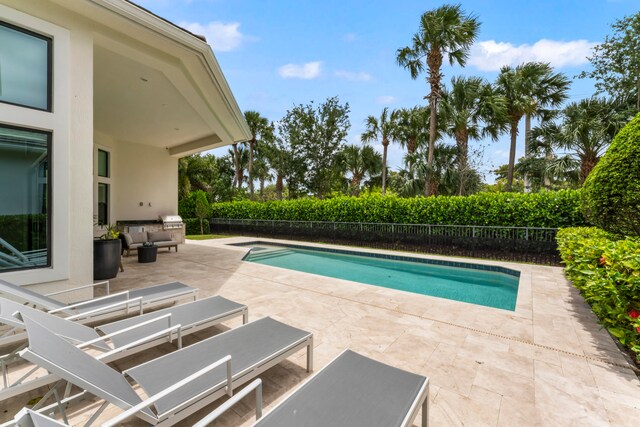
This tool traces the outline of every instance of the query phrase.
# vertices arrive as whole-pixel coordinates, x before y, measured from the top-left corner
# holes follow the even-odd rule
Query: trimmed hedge
[[[603,326],[625,346],[634,352],[638,361],[640,361],[640,240],[636,238],[628,238],[620,239],[598,228],[569,228],[558,231],[557,240],[562,260],[566,264],[565,273],[589,304]]]
[[[481,193],[469,196],[445,196],[425,198],[401,198],[389,196],[343,197],[322,200],[310,198],[282,201],[256,202],[249,201],[217,203],[212,205],[212,218],[313,221],[388,223],[474,225],[535,227],[555,228],[585,225],[581,207],[580,191],[575,190],[527,194],[505,193]]]
[[[200,218],[183,218],[183,222],[185,223],[186,229],[186,235],[200,235]],[[203,226],[204,234],[210,234],[210,224],[208,220],[203,220]]]
[[[594,225],[619,234],[640,236],[640,113],[616,135],[606,153],[591,172],[584,184],[584,203],[585,213]]]

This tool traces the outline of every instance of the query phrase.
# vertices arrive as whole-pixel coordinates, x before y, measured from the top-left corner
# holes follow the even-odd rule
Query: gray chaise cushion
[[[127,374],[140,384],[148,395],[154,395],[181,380],[229,354],[232,358],[231,363],[234,381],[252,368],[262,365],[309,337],[311,333],[296,328],[267,317],[247,324],[153,360],[128,370]],[[226,366],[223,365],[175,392],[157,401],[155,405],[158,412],[162,413],[198,394],[223,387],[226,380]]]
[[[171,313],[171,325],[181,324],[183,328],[210,322],[247,308],[245,306],[219,296],[214,296],[189,303],[175,306],[103,325],[97,327],[102,333],[108,334],[119,331],[143,322]],[[168,327],[168,320],[164,319],[117,335],[111,338],[115,345],[119,347],[150,335]]]
[[[401,425],[411,409],[412,404],[420,395],[421,390],[428,379],[373,360],[352,351],[347,350],[329,365],[263,418],[258,421],[254,426],[293,427],[362,427],[379,426],[392,427]]]

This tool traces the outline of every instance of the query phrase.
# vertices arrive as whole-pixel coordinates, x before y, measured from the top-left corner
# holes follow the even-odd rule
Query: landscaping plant
[[[633,237],[622,238],[597,228],[567,228],[559,231],[557,237],[561,258],[566,265],[565,272],[567,276],[589,304],[603,326],[624,345],[636,354],[636,359],[640,362],[640,239]]]

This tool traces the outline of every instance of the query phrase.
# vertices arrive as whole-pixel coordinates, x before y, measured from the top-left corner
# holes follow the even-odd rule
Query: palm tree
[[[568,105],[562,112],[562,122],[557,129],[556,134],[551,136],[555,146],[568,151],[566,155],[574,158],[579,161],[579,179],[582,184],[617,133],[628,122],[627,106],[614,100],[592,97]]]
[[[232,144],[233,148],[232,150],[229,150],[229,155],[233,157],[235,165],[235,170],[234,183],[240,190],[244,181],[246,177],[244,173],[248,166],[249,161],[249,157],[248,150],[242,145]]]
[[[365,132],[362,133],[361,140],[364,143],[380,140],[383,147],[382,164],[382,195],[386,195],[387,152],[389,144],[394,138],[398,112],[394,111],[390,115],[387,107],[385,107],[382,112],[379,118],[369,115],[365,121]]]
[[[252,136],[249,142],[248,178],[250,197],[251,201],[254,199],[253,174],[254,152],[256,144],[260,141],[273,138],[273,126],[270,124],[268,119],[263,117],[257,111],[245,111],[244,115]]]
[[[263,159],[257,159],[253,165],[253,169],[254,177],[258,179],[259,183],[259,190],[260,198],[263,198],[265,183],[267,181],[273,179],[273,175],[270,173],[270,169],[268,163]]]
[[[429,115],[428,108],[416,106],[411,108],[405,108],[401,109],[396,113],[397,121],[394,138],[401,146],[407,150],[409,160],[423,142],[428,139],[428,117]]]
[[[419,31],[413,37],[412,45],[397,50],[397,63],[410,71],[412,79],[416,79],[427,68],[430,91],[429,95],[430,121],[428,161],[428,168],[432,168],[436,136],[436,121],[437,105],[441,89],[441,68],[445,55],[451,65],[457,64],[464,66],[469,55],[470,48],[476,40],[480,24],[476,16],[465,14],[460,5],[444,5],[426,12],[421,17]]]
[[[511,140],[506,189],[511,192],[513,181],[513,174],[517,144],[518,127],[522,117],[528,117],[528,123],[525,123],[525,147],[529,140],[530,122],[531,117],[545,114],[545,107],[556,107],[565,100],[569,83],[565,76],[559,73],[554,74],[551,67],[547,64],[535,62],[527,62],[514,67],[508,66],[502,67],[496,83],[497,86],[507,101],[507,112],[509,119]]]
[[[415,197],[421,194],[425,196],[442,194],[445,195],[457,194],[459,174],[456,167],[458,150],[456,146],[447,145],[443,143],[439,143],[435,145],[433,166],[429,169],[428,165],[424,160],[428,154],[423,148],[419,148],[414,154],[406,156],[405,161],[409,168],[399,170],[401,185],[400,192],[402,196],[410,197]],[[412,160],[408,157],[414,157]]]
[[[469,140],[477,140],[488,136],[495,141],[506,128],[506,106],[504,98],[496,92],[492,86],[481,77],[454,77],[451,81],[451,90],[444,90],[442,99],[440,112],[442,119],[442,125],[446,134],[455,139],[458,150],[457,158],[459,178],[458,195],[465,195],[465,186],[470,170],[468,163]]]
[[[362,180],[367,176],[372,177],[378,174],[382,168],[381,156],[370,146],[366,145],[361,147],[353,145],[350,145],[345,147],[342,153],[342,160],[345,171],[351,174],[351,179],[349,184],[350,190],[352,196],[358,196],[360,192]]]
[[[546,109],[554,109],[559,107],[567,98],[567,94],[570,84],[569,79],[562,73],[554,73],[552,67],[547,63],[528,63],[527,65],[532,68],[530,85],[529,102],[525,107],[525,159],[529,159],[529,153],[528,144],[530,140],[531,126],[531,121],[532,117],[543,118],[550,113]],[[524,188],[525,192],[530,192],[530,185],[528,174],[524,174]]]

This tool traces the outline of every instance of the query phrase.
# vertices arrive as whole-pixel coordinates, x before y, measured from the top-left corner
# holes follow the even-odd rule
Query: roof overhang
[[[216,59],[212,49],[205,41],[138,6],[125,0],[51,0],[81,15],[92,23],[94,51],[94,126],[96,131],[115,140],[166,148],[171,156],[180,157],[229,144],[246,141],[251,138],[250,130]]]

